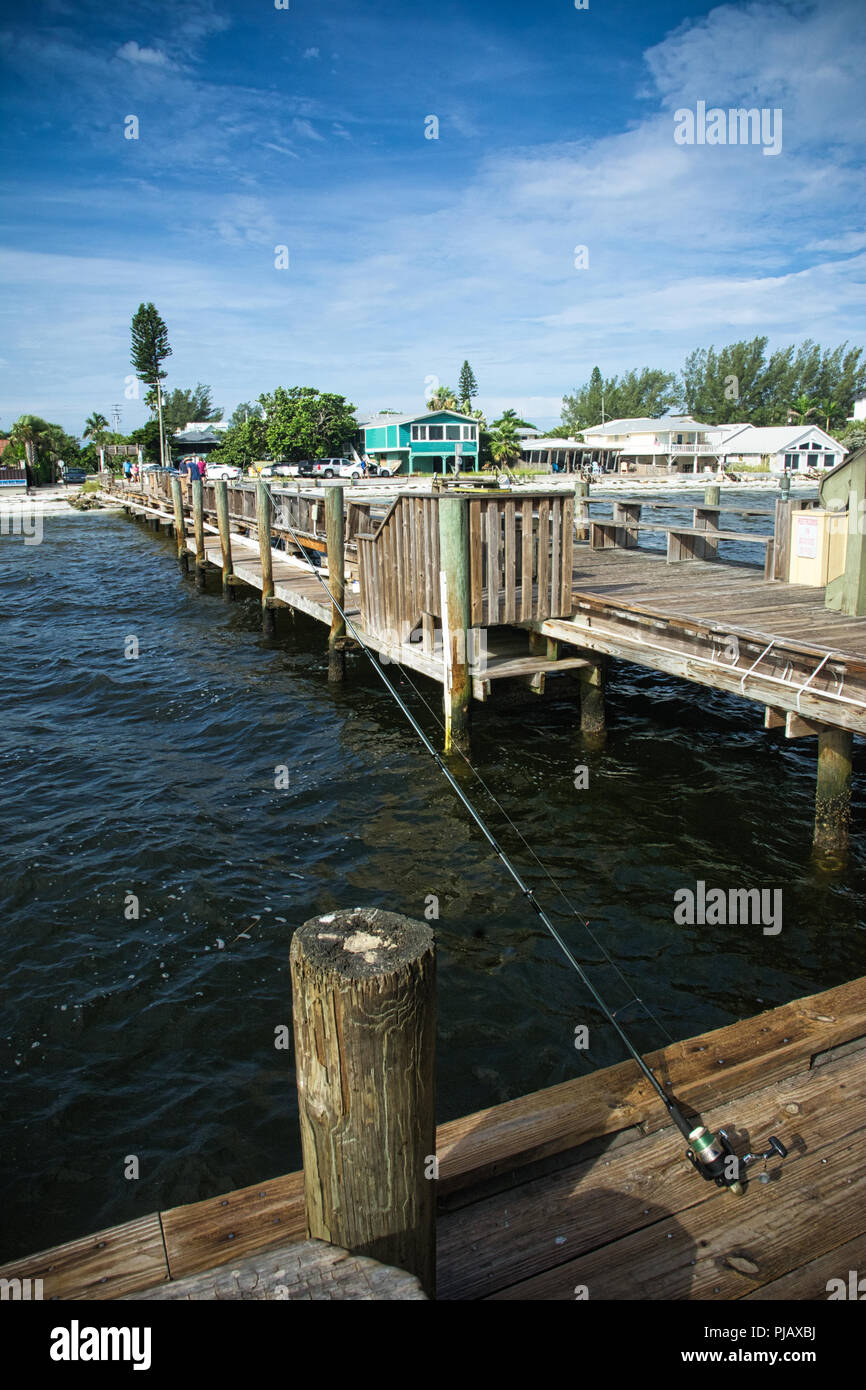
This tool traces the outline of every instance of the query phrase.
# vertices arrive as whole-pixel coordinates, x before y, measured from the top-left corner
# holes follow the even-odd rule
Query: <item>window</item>
[[[835,466],[835,455],[831,453],[825,453],[823,458],[824,468],[831,468]]]
[[[443,439],[443,426],[439,425],[432,425],[428,427],[422,427],[428,429],[428,437],[430,441]]]
[[[790,471],[796,468],[798,463],[797,455],[791,454],[786,454],[784,464],[786,470]]]
[[[411,425],[411,439],[416,442],[419,438],[419,426],[415,425]]]
[[[462,425],[462,438],[465,440],[470,440],[472,437],[472,426]]]
[[[460,425],[449,425],[445,427],[445,440],[460,440]]]
[[[427,439],[427,426],[412,425],[412,437],[413,441],[422,441]]]

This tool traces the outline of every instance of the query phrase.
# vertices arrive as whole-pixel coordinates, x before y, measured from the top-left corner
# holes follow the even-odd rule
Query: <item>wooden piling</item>
[[[232,583],[233,569],[228,506],[228,494],[226,479],[216,479],[215,484],[215,503],[220,540],[222,565],[223,598],[231,600],[234,596]]]
[[[328,679],[332,682],[341,682],[345,675],[345,654],[341,640],[346,636],[346,624],[337,607],[345,609],[344,512],[343,488],[339,485],[328,488],[325,499],[325,520],[328,570],[328,586],[334,599],[328,643],[329,655]]]
[[[469,739],[472,686],[468,655],[468,631],[470,624],[470,564],[468,510],[467,500],[462,497],[449,497],[442,495],[438,502],[439,543],[440,547],[440,584],[443,634],[444,680],[445,752],[454,746],[467,747]]]
[[[183,497],[180,477],[171,476],[171,493],[172,497],[177,554],[178,561],[183,571],[188,572],[188,557],[186,547],[186,532]]]
[[[818,756],[815,821],[813,847],[819,855],[844,856],[847,850],[849,833],[853,738],[852,732],[837,727],[825,726],[818,732]]]
[[[192,480],[192,507],[195,544],[195,583],[197,589],[204,590],[206,582],[206,558],[204,532],[203,486],[201,478]]]
[[[602,745],[606,738],[606,726],[604,688],[604,665],[600,663],[579,670],[581,703],[580,726],[582,735],[587,742]]]
[[[435,1293],[435,962],[433,933],[428,925],[397,914],[357,908],[311,919],[296,931],[291,947],[294,1031],[308,1235],[416,1274],[429,1296]]]
[[[271,545],[271,529],[273,517],[273,506],[269,490],[265,481],[260,478],[256,484],[256,516],[262,574],[262,625],[264,634],[271,637],[275,632],[275,610],[268,602],[274,598],[273,563]]]
[[[704,505],[715,507],[719,506],[721,493],[720,485],[706,485],[704,495]]]

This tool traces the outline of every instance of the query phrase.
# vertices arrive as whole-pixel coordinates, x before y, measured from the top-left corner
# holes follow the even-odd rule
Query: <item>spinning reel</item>
[[[776,1136],[769,1136],[767,1152],[759,1153],[748,1153],[741,1157],[736,1154],[726,1131],[721,1128],[716,1136],[704,1126],[697,1126],[686,1135],[690,1147],[686,1150],[686,1156],[699,1174],[708,1181],[712,1181],[722,1188],[726,1188],[736,1195],[743,1195],[747,1167],[758,1161],[762,1161],[765,1167],[757,1176],[758,1181],[764,1183],[770,1181],[770,1175],[766,1170],[767,1161],[776,1155],[783,1160],[789,1151]]]

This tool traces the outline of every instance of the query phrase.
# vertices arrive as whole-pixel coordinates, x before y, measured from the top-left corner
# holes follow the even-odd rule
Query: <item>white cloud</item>
[[[318,47],[310,47],[305,50],[303,54],[303,59],[307,60],[318,59],[320,56],[320,51]]]
[[[291,123],[291,129],[300,135],[315,141],[323,141],[324,137],[315,129],[309,120],[297,117],[294,117]]]
[[[118,48],[116,56],[129,62],[151,66],[168,67],[174,66],[165,53],[158,49],[147,47],[140,47],[136,41],[130,41]]]

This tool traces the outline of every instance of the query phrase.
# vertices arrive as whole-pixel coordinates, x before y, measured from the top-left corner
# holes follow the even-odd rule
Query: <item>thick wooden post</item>
[[[466,748],[469,739],[472,686],[469,664],[470,586],[470,562],[468,508],[467,498],[442,496],[438,500],[440,559],[440,584],[443,638],[444,678],[445,752],[454,746]]]
[[[818,757],[815,824],[813,845],[817,854],[844,857],[847,850],[849,833],[853,737],[849,731],[836,727],[825,727],[818,732]]]
[[[311,919],[296,931],[291,947],[294,1031],[308,1235],[416,1274],[429,1296],[435,1292],[435,961],[433,932],[427,925],[397,914],[369,909],[354,909]]]
[[[579,673],[581,693],[581,716],[580,721],[581,733],[586,741],[600,746],[606,740],[606,727],[604,689],[604,665],[600,662],[595,665],[581,669]]]
[[[178,562],[185,573],[188,569],[188,557],[186,547],[186,532],[183,497],[180,477],[171,476],[171,489]]]
[[[206,581],[206,558],[204,534],[203,487],[201,478],[192,480],[192,505],[195,546],[195,583],[197,589],[204,590]]]
[[[264,480],[260,478],[256,484],[256,515],[262,573],[262,624],[265,635],[272,636],[275,631],[275,611],[268,601],[274,597],[273,565],[271,545],[271,530],[273,515],[273,506],[269,490]]]
[[[589,482],[579,477],[575,482],[575,538],[581,540],[589,540],[589,509],[586,503],[589,496]]]
[[[231,600],[234,596],[232,583],[233,571],[229,520],[227,483],[225,479],[218,479],[215,483],[215,502],[220,539],[222,564],[223,597]]]
[[[716,507],[720,505],[720,500],[721,490],[719,485],[709,485],[705,487],[704,500],[704,505]]]
[[[334,682],[343,681],[345,674],[345,654],[341,640],[346,636],[346,625],[336,606],[345,609],[344,524],[343,488],[339,485],[328,488],[325,500],[325,518],[328,570],[328,586],[334,599],[329,637],[329,657],[328,680]]]

